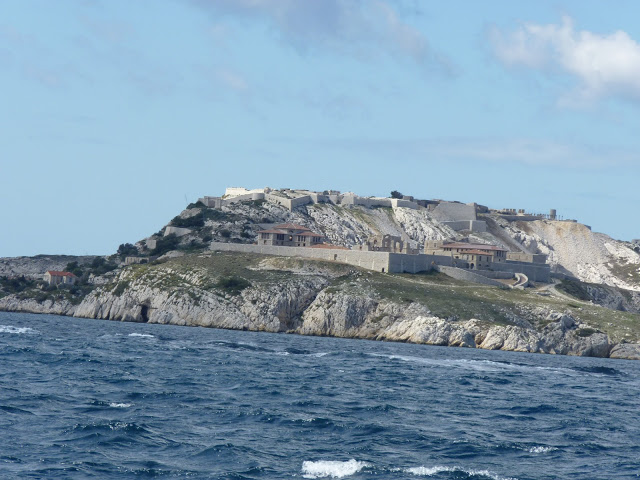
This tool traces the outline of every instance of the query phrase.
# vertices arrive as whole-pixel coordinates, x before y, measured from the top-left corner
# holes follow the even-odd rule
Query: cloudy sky
[[[393,189],[422,198],[438,198],[543,212],[555,207],[564,218],[575,218],[619,239],[640,238],[640,4],[636,1],[450,1],[446,2],[374,0],[2,0],[0,12],[0,257],[46,253],[109,254],[121,243],[134,242],[157,231],[189,203],[204,195],[221,195],[227,186],[334,189],[366,195],[387,195]]]

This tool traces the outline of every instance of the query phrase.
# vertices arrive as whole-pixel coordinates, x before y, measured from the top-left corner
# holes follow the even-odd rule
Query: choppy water
[[[63,317],[0,313],[0,478],[97,479],[147,478],[238,479],[326,478],[370,479],[624,479],[640,477],[640,362],[550,356],[361,341],[77,319]]]

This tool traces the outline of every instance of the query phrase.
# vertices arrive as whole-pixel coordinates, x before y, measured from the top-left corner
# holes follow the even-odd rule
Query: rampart
[[[442,222],[468,221],[477,220],[475,207],[476,206],[453,202],[441,202],[432,210],[432,214],[435,219]]]
[[[545,264],[547,259],[547,256],[543,254],[532,254],[521,252],[507,252],[507,260],[530,263]]]
[[[479,274],[474,271],[453,267],[440,265],[435,269],[451,277],[460,280],[480,284],[494,286],[505,289],[509,287],[498,281]]]
[[[486,222],[481,220],[459,220],[457,221],[442,221],[441,224],[448,226],[455,231],[468,230],[472,232],[487,232],[487,227]]]
[[[502,271],[514,273],[524,273],[531,281],[536,282],[550,283],[550,266],[547,264],[532,263],[507,260],[505,263],[493,263],[491,267],[494,271]]]
[[[310,258],[347,264],[378,272],[399,273],[415,273],[432,270],[436,265],[452,266],[453,259],[448,256],[426,255],[422,254],[412,255],[384,252],[299,247],[277,246],[212,242],[210,250],[243,252],[292,257]]]

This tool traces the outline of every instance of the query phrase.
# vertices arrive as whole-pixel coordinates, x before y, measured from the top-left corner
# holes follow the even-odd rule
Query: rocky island
[[[393,192],[390,198],[361,197],[351,193],[232,188],[222,197],[204,197],[188,207],[155,234],[134,244],[122,244],[115,255],[104,257],[43,256],[0,259],[0,310],[67,315],[88,318],[357,338],[527,352],[640,359],[640,248],[636,243],[617,241],[573,220],[561,220],[554,211],[541,215],[514,209],[495,210],[476,204],[416,199]],[[42,280],[45,271],[69,271],[79,280],[70,285],[46,285]]]

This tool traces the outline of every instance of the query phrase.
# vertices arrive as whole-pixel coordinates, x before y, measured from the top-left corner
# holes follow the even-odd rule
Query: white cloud
[[[602,35],[586,31],[576,31],[571,17],[563,17],[561,24],[540,25],[527,23],[514,31],[506,33],[495,28],[490,33],[490,40],[497,58],[507,65],[519,65],[533,69],[548,70],[559,70],[578,78],[579,84],[570,101],[592,101],[603,97],[618,96],[640,99],[640,45],[621,29],[611,34]]]
[[[322,48],[366,58],[383,52],[391,55],[407,57],[422,65],[448,66],[432,52],[424,34],[406,22],[390,4],[382,0],[371,1],[351,0],[347,1],[335,0],[190,0],[191,3],[211,13],[219,21],[221,15],[260,19],[267,22],[282,39],[301,52]]]

